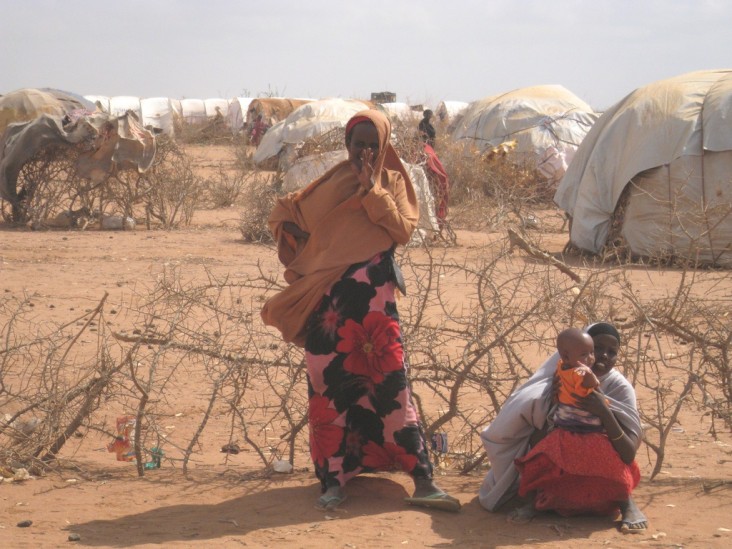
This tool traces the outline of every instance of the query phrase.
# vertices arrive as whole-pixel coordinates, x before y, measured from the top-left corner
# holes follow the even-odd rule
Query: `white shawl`
[[[481,432],[481,438],[490,462],[491,467],[484,479],[479,491],[479,502],[490,511],[495,511],[517,492],[519,475],[514,465],[514,460],[525,455],[529,448],[529,439],[535,429],[542,429],[553,407],[552,382],[559,358],[558,353],[553,353],[530,379],[509,396],[493,422]],[[642,430],[633,387],[621,373],[614,369],[600,378],[600,389],[607,397],[610,403],[610,408],[624,429],[635,433],[639,445],[642,434]]]

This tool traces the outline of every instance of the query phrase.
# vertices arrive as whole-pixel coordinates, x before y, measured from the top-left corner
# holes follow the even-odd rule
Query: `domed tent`
[[[217,114],[217,107],[222,115],[221,116],[225,118],[228,112],[229,106],[229,101],[225,99],[221,98],[208,98],[204,100],[204,103],[206,115],[208,119],[213,119]]]
[[[142,123],[145,128],[150,127],[154,128],[155,132],[165,134],[170,136],[174,135],[174,111],[169,98],[165,97],[159,97],[155,98],[147,98],[141,99],[140,104],[142,119]]]
[[[52,90],[42,90],[31,88],[27,88],[14,91],[0,97],[0,136],[9,124],[30,121],[44,114],[62,117],[72,111],[79,109],[85,109],[91,105],[86,101],[82,102],[69,95],[59,93]]]
[[[141,106],[139,97],[131,96],[114,96],[110,98],[110,109],[109,113],[113,116],[120,116],[129,110],[133,112],[138,118],[138,120],[142,120]]]
[[[189,98],[187,99],[180,99],[181,115],[183,122],[190,125],[198,125],[205,124],[207,121],[206,108],[204,100]]]
[[[547,180],[556,182],[560,180],[580,144],[597,118],[591,107],[564,87],[557,85],[543,85],[521,89],[471,102],[464,112],[452,135],[454,140],[465,144],[467,151],[483,153],[506,142],[515,142],[514,159],[533,167]]]
[[[236,97],[230,100],[226,120],[227,125],[231,130],[232,134],[236,135],[244,129],[248,107],[253,98]]]
[[[732,70],[710,70],[690,73],[650,84],[636,90],[606,111],[586,137],[555,194],[554,201],[572,217],[570,241],[579,248],[597,253],[609,242],[618,239],[634,254],[641,256],[680,256],[720,266],[732,267]]]
[[[454,129],[459,123],[466,110],[470,103],[459,101],[441,101],[436,109],[435,114],[439,123],[448,128]]]
[[[366,104],[360,101],[334,98],[310,102],[303,104],[295,109],[286,117],[281,125],[277,124],[268,130],[253,157],[255,163],[260,163],[278,154],[284,149],[286,156],[305,141],[314,137],[323,135],[336,128],[344,128],[348,120],[359,111],[369,108]],[[289,163],[281,166],[284,170],[289,167]]]
[[[104,112],[109,113],[110,111],[110,97],[106,96],[98,95],[85,95],[84,98],[94,104],[98,108]]]

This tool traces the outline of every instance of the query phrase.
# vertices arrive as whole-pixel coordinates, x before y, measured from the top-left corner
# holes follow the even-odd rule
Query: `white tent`
[[[84,98],[96,105],[98,103],[101,108],[103,112],[110,113],[110,98],[106,96],[96,95],[85,95]]]
[[[253,98],[236,97],[230,100],[226,120],[227,126],[231,129],[232,134],[236,135],[244,129],[248,107]]]
[[[200,99],[181,99],[180,102],[182,120],[187,124],[194,125],[207,123],[207,118],[205,102]]]
[[[514,157],[520,162],[535,167],[544,178],[550,181],[559,181],[564,173],[578,147],[597,118],[590,106],[562,86],[554,85],[545,85],[520,89],[472,102],[467,108],[452,135],[453,139],[465,144],[467,153],[482,153],[506,142],[515,141]]]
[[[140,103],[142,116],[142,123],[144,127],[150,126],[156,129],[160,133],[173,136],[174,132],[174,112],[169,98],[163,97],[157,98],[147,98],[141,99]]]
[[[335,128],[344,127],[349,119],[358,112],[368,108],[366,104],[358,100],[342,99],[324,99],[303,104],[296,109],[284,120],[270,128],[265,134],[253,157],[255,163],[259,163],[278,154],[285,148],[292,150],[308,139],[328,132]],[[285,164],[284,169],[290,167]]]
[[[181,100],[171,98],[170,101],[171,106],[173,110],[174,116],[175,117],[182,118],[183,113],[182,109]]]
[[[438,120],[443,124],[447,126],[456,120],[457,118],[462,116],[469,105],[469,103],[460,101],[441,101],[436,109],[435,114]]]
[[[215,117],[217,113],[216,110],[218,108],[225,120],[228,111],[229,105],[229,101],[225,99],[219,98],[209,98],[204,100],[205,110],[207,118],[211,119]]]
[[[587,136],[555,194],[555,202],[573,217],[570,238],[577,247],[593,252],[600,252],[610,238],[621,237],[632,253],[643,256],[684,256],[723,266],[732,266],[732,69],[695,72],[656,82],[636,90],[606,111]]]
[[[393,123],[412,124],[416,127],[422,117],[422,111],[414,111],[407,103],[396,102],[394,103],[383,103],[377,104],[377,108],[383,111],[390,119]]]
[[[113,116],[122,116],[127,110],[134,112],[140,122],[142,118],[140,102],[140,97],[128,96],[115,96],[110,98],[110,108],[109,113]]]

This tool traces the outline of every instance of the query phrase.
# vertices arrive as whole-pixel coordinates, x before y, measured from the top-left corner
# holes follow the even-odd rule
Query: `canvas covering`
[[[0,197],[15,205],[18,201],[17,180],[23,165],[43,148],[56,145],[81,148],[76,168],[79,177],[98,182],[103,181],[113,170],[135,169],[143,172],[151,166],[155,155],[155,140],[151,133],[143,128],[138,120],[126,112],[118,118],[99,112],[79,115],[71,121],[63,116],[43,114],[31,121],[9,125],[0,143]]]
[[[465,143],[467,154],[482,153],[505,142],[516,141],[514,157],[519,161],[536,167],[546,179],[559,182],[577,149],[598,117],[587,103],[562,86],[556,85],[544,85],[520,89],[472,102],[464,111],[452,134],[453,141]]]
[[[646,256],[659,254],[693,256],[702,261],[727,266],[732,266],[732,216],[729,211],[732,197],[732,69],[694,72],[650,84],[636,90],[606,111],[588,134],[555,194],[554,201],[572,217],[571,242],[582,249],[598,254],[606,244],[616,207],[626,187],[630,184],[620,233],[633,253]]]

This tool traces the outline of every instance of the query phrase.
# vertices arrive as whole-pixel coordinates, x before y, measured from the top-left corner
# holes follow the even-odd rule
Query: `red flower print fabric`
[[[432,469],[424,437],[407,383],[407,368],[394,295],[393,252],[384,252],[363,263],[352,266],[324,297],[308,321],[305,350],[308,371],[311,456],[323,490],[334,485],[344,486],[349,479],[362,472],[399,469],[419,478],[432,478]]]

